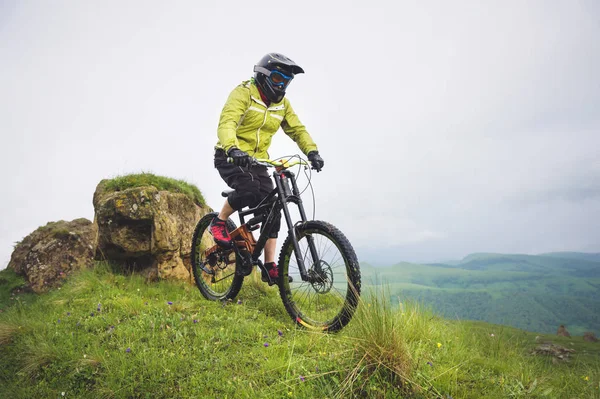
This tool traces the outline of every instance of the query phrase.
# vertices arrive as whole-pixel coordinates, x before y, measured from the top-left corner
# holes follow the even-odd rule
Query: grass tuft
[[[8,323],[0,323],[0,345],[3,345],[9,343],[15,334],[18,332],[19,328],[18,326]]]
[[[198,206],[205,206],[206,202],[201,192],[196,186],[185,181],[156,175],[145,172],[143,173],[125,175],[102,181],[104,191],[122,191],[131,188],[147,186],[153,186],[160,190],[179,193],[183,193],[195,202]]]
[[[20,360],[22,367],[20,371],[24,373],[30,377],[34,377],[39,372],[42,367],[47,366],[51,364],[60,358],[61,350],[57,347],[48,343],[48,342],[43,341],[41,342],[31,342],[23,351]]]
[[[393,308],[386,291],[379,293],[369,292],[363,297],[354,317],[353,324],[348,335],[354,347],[353,355],[354,363],[343,381],[338,397],[345,397],[349,395],[370,395],[374,397],[378,396],[377,392],[373,392],[373,387],[377,387],[377,391],[384,396],[390,391],[408,391],[413,370],[413,359],[405,332],[407,328],[402,319],[397,309]]]

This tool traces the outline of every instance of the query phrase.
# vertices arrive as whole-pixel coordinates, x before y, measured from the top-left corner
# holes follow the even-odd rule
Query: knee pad
[[[274,221],[272,229],[270,233],[269,234],[269,238],[276,238],[278,237],[278,233],[280,229],[281,221],[281,215],[278,215]],[[261,226],[260,230],[262,234],[262,232],[264,228],[264,222]]]
[[[237,190],[229,194],[228,199],[229,203],[234,210],[239,210],[247,206],[252,207],[257,206],[262,198],[259,191],[248,191],[240,192]]]

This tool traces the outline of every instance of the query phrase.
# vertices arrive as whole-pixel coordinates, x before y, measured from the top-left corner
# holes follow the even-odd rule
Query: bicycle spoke
[[[204,216],[198,224],[193,238],[192,257],[192,267],[196,284],[201,292],[207,299],[214,300],[221,300],[235,297],[241,288],[243,277],[241,278],[235,274],[236,267],[235,256],[230,250],[225,250],[218,248],[209,230],[210,223],[214,217],[214,214],[209,214]],[[228,228],[231,232],[236,226],[228,219]],[[212,273],[206,273],[203,268],[212,271]],[[210,249],[210,254],[205,253]]]
[[[330,271],[331,275],[322,282],[323,286],[330,285],[325,292],[320,292],[311,284],[307,282],[302,282],[298,285],[292,284],[290,287],[297,306],[299,306],[304,316],[317,319],[328,318],[334,317],[339,311],[339,306],[343,304],[346,299],[346,292],[343,288],[334,286],[335,280],[339,279],[347,284],[345,270],[341,268],[340,261],[344,258],[333,242],[323,235],[314,233],[309,235],[313,240],[321,265],[325,265],[325,269]],[[314,271],[314,262],[308,241],[307,237],[302,237],[299,242],[301,252],[306,266]],[[293,270],[298,269],[298,267],[295,263],[291,268]],[[320,266],[317,271],[324,273]],[[332,277],[334,281],[329,281]]]
[[[298,230],[296,247],[292,236],[288,236],[282,248],[279,262],[285,275],[293,276],[293,282],[284,281],[279,290],[288,312],[296,322],[303,327],[329,331],[337,331],[347,324],[352,316],[360,293],[360,274],[355,253],[346,237],[333,226],[325,222],[317,221],[309,221]],[[298,279],[300,272],[298,260],[302,260],[306,268],[306,276]]]

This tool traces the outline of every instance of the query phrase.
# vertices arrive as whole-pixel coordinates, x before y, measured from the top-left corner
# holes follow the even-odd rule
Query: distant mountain
[[[541,255],[539,256],[553,257],[567,259],[571,259],[586,260],[594,262],[600,262],[600,253],[590,253],[568,252],[554,252],[550,253],[539,254]]]
[[[451,318],[478,320],[507,325],[542,333],[554,333],[560,324],[565,324],[571,333],[580,335],[585,331],[600,332],[600,261],[593,261],[598,254],[568,253],[557,253],[537,255],[479,253],[468,255],[456,264],[436,263],[432,264],[401,263],[388,267],[378,268],[368,267],[363,270],[363,281],[365,285],[389,285],[391,296],[399,300],[416,299],[433,307],[438,313]]]
[[[575,257],[571,258],[565,258],[554,256],[541,255],[483,254],[471,254],[464,258],[456,267],[475,270],[497,270],[520,271],[547,273],[551,271],[560,275],[576,275],[582,277],[600,277],[599,261],[592,261],[585,259],[587,254],[580,254],[579,258]]]

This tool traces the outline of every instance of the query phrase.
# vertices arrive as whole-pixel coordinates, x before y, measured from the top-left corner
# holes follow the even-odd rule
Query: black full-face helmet
[[[256,83],[268,100],[275,103],[279,102],[284,98],[286,89],[289,84],[296,74],[304,73],[304,70],[291,59],[279,53],[269,53],[263,57],[254,67],[255,77]]]

